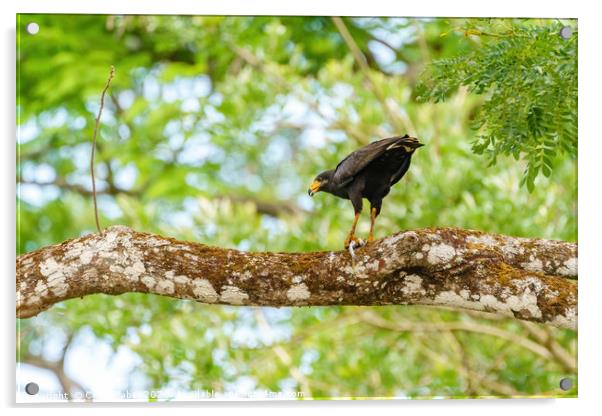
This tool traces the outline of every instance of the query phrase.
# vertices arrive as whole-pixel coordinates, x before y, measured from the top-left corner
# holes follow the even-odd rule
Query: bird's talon
[[[355,248],[365,245],[364,241],[354,236],[350,235],[351,236],[348,236],[344,243],[344,248],[348,250],[351,245]]]
[[[349,244],[348,250],[352,259],[352,265],[353,267],[354,257],[355,259],[354,247],[355,245],[353,241]]]

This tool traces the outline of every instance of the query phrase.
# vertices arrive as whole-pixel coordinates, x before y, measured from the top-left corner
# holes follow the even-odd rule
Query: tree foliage
[[[349,202],[322,195],[310,199],[305,192],[310,181],[320,171],[335,166],[344,155],[374,139],[408,132],[428,144],[415,155],[410,171],[385,200],[376,228],[377,237],[416,227],[453,226],[518,236],[576,240],[576,185],[575,136],[569,134],[569,123],[551,134],[559,107],[577,113],[572,97],[572,52],[576,41],[557,41],[554,22],[510,22],[515,31],[536,33],[539,40],[464,34],[453,29],[470,24],[468,20],[368,18],[342,19],[367,62],[364,70],[329,17],[284,17],[20,15],[18,26],[18,223],[17,250],[18,254],[94,231],[88,167],[91,140],[99,98],[111,65],[117,69],[103,114],[97,154],[97,182],[102,226],[117,224],[212,245],[257,251],[339,250],[354,217]],[[156,296],[132,294],[117,297],[93,296],[67,301],[33,319],[19,322],[20,362],[32,357],[54,358],[63,345],[97,363],[100,351],[110,345],[111,357],[131,357],[117,371],[120,388],[214,389],[223,392],[254,390],[306,390],[314,396],[395,396],[556,395],[559,377],[575,373],[544,346],[556,345],[574,359],[577,339],[574,331],[529,327],[515,321],[420,307],[250,309],[203,305]],[[524,69],[505,63],[514,94],[496,95],[500,73],[479,67],[491,80],[478,79],[483,95],[467,93],[460,85],[470,59],[504,58],[524,52]],[[489,168],[471,151],[470,142],[480,145],[493,137],[483,151],[514,152],[544,170],[547,139],[554,138],[551,176],[531,176],[536,185],[530,194],[520,187],[525,164],[501,157]],[[416,102],[416,82],[426,63],[458,61],[458,65],[433,64],[429,84],[444,103]],[[421,325],[460,323],[503,330],[507,338],[462,330],[419,331]],[[88,388],[97,388],[94,377],[72,368],[72,375]],[[403,331],[374,322],[411,323],[419,329]],[[476,114],[487,121],[478,132],[470,128]],[[41,26],[38,35],[29,35],[25,28],[33,20]],[[513,337],[543,346],[541,350],[526,348]],[[532,84],[522,84],[516,70],[530,74]],[[531,62],[536,62],[546,76],[534,78]],[[367,213],[358,227],[360,235],[368,230]],[[529,119],[525,105],[538,109]],[[513,42],[531,45],[521,52]],[[501,127],[517,133],[501,136]]]
[[[473,151],[479,154],[486,154],[492,166],[500,155],[512,156],[517,160],[522,157],[527,163],[522,182],[533,192],[535,178],[540,172],[549,177],[561,158],[575,158],[577,151],[577,46],[577,35],[572,22],[568,27],[565,23],[552,21],[534,22],[522,20],[502,20],[469,21],[462,29],[469,41],[477,44],[471,52],[447,59],[438,60],[429,65],[418,88],[420,99],[438,102],[448,99],[461,87],[466,87],[470,92],[483,96],[483,103],[474,116],[472,125],[479,133],[473,142]],[[571,28],[568,40],[561,36],[561,28]]]

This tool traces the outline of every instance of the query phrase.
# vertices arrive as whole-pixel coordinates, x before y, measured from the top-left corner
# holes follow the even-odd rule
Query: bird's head
[[[420,147],[424,146],[424,144],[419,142],[417,138],[411,137],[410,136],[406,134],[402,139],[400,143],[408,153],[413,153],[413,151]]]
[[[327,189],[330,182],[334,173],[334,170],[328,170],[323,172],[316,176],[316,177],[310,185],[308,192],[309,195],[312,196],[319,191]]]

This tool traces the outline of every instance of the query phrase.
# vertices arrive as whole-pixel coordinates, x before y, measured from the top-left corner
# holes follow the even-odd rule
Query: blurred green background
[[[256,251],[339,250],[354,217],[350,203],[322,193],[310,199],[305,190],[317,172],[334,167],[343,156],[372,140],[408,132],[427,144],[415,154],[409,173],[387,196],[375,230],[378,237],[417,227],[452,226],[520,236],[576,241],[576,41],[557,37],[559,28],[575,21],[293,17],[19,15],[17,28],[18,202],[18,254],[95,231],[88,168],[94,122],[111,64],[117,69],[102,115],[96,166],[101,225],[124,224],[137,229],[217,246]],[[42,392],[91,390],[96,400],[119,399],[119,390],[163,389],[162,399],[177,399],[179,393],[203,389],[219,393],[300,392],[304,398],[359,397],[575,396],[576,387],[565,393],[558,388],[560,378],[570,376],[576,385],[576,332],[482,314],[411,306],[371,307],[243,308],[200,304],[151,295],[129,294],[116,297],[100,295],[66,301],[32,319],[18,321],[17,384],[39,379]],[[367,211],[358,226],[360,236],[366,236],[369,223]],[[26,29],[31,21],[40,25],[34,36]]]

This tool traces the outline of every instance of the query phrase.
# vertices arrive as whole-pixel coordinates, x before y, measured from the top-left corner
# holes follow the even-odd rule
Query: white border
[[[289,1],[263,0],[250,1],[246,0],[170,0],[166,1],[106,0],[99,2],[64,0],[41,1],[21,0],[18,8],[21,13],[31,12],[40,13],[45,12],[139,14],[200,14],[269,15],[326,15],[371,16],[387,15],[428,17],[435,16],[455,17],[491,16],[502,17],[506,16],[529,17],[576,17],[578,10],[577,5],[559,1],[546,1],[545,7],[538,3],[514,0],[506,0],[502,2],[468,1],[410,1],[372,0],[368,1],[320,0]]]
[[[19,0],[2,2],[3,11],[0,15],[3,25],[3,60],[1,81],[4,97],[0,101],[0,111],[4,133],[1,140],[4,163],[0,170],[5,198],[1,204],[3,248],[0,252],[4,273],[4,284],[5,342],[0,343],[7,366],[2,379],[3,406],[14,406],[14,254],[15,250],[14,233],[14,139],[15,129],[14,92],[15,12],[150,14],[252,14],[351,15],[460,16],[579,17],[579,79],[580,83],[579,114],[579,265],[581,277],[580,285],[579,354],[579,399],[537,400],[386,401],[380,402],[240,403],[190,405],[182,404],[154,404],[152,410],[140,405],[127,407],[132,414],[165,413],[167,408],[178,407],[178,411],[197,415],[201,411],[213,413],[223,411],[262,415],[305,414],[309,411],[343,411],[347,414],[362,414],[373,408],[384,414],[408,413],[458,415],[482,414],[507,416],[509,412],[524,411],[545,412],[546,416],[588,413],[599,401],[602,386],[600,368],[602,349],[600,330],[601,304],[598,294],[602,293],[602,282],[595,263],[598,254],[601,210],[600,191],[602,139],[599,110],[602,97],[599,74],[602,67],[599,53],[601,16],[595,13],[595,2],[557,1],[533,2],[510,0],[492,2],[463,0],[444,1],[424,0],[416,1],[370,0],[299,0],[295,2],[250,0],[105,0],[101,1],[69,0]],[[47,409],[29,407],[10,409],[9,413],[78,415],[89,405],[65,408],[54,406]],[[107,405],[87,409],[96,414],[105,414]]]

